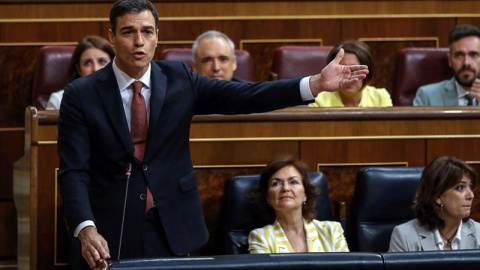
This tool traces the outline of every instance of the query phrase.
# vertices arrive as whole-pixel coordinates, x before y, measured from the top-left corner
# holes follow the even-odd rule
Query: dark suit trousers
[[[177,257],[171,250],[168,243],[163,226],[156,208],[152,208],[146,213],[145,217],[144,234],[143,254],[145,258],[152,257]]]

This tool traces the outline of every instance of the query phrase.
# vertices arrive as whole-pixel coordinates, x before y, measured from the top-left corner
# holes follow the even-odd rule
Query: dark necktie
[[[148,130],[147,111],[144,97],[141,93],[142,87],[142,82],[136,81],[132,83],[133,94],[131,106],[131,133],[132,139],[134,146],[134,156],[143,162],[145,150]],[[150,190],[147,185],[147,201],[146,212],[153,206],[153,198]]]
[[[471,95],[467,94],[464,96],[467,101],[467,106],[469,106],[473,105],[473,97]]]

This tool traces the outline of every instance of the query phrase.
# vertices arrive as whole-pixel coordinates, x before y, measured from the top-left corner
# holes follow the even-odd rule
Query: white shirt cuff
[[[312,94],[310,89],[309,84],[310,76],[309,76],[302,78],[300,82],[300,93],[303,101],[307,101],[312,100],[315,98]]]
[[[96,227],[93,221],[89,220],[85,221],[79,224],[76,228],[73,235],[74,237],[78,237],[78,235],[82,229],[83,229],[88,226],[92,226],[96,228]]]

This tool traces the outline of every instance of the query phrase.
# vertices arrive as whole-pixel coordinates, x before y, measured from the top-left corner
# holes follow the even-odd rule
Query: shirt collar
[[[457,92],[457,96],[458,98],[462,98],[466,95],[470,93],[469,92],[465,90],[463,86],[461,86],[455,79],[455,84]]]
[[[112,64],[113,71],[115,75],[119,89],[120,92],[124,91],[136,80],[128,75],[124,72],[116,65],[115,60],[116,56],[113,60],[113,66]],[[151,63],[149,63],[148,69],[142,77],[137,80],[143,83],[144,87],[150,88],[151,80]]]
[[[444,243],[442,238],[438,229],[434,229],[434,236],[436,245],[441,247],[443,250]],[[455,235],[451,241],[453,243],[454,241],[458,241],[459,244],[461,241],[461,230],[463,222],[461,219],[460,224]]]

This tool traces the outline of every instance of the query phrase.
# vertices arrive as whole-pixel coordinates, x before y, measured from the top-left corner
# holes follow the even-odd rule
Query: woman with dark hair
[[[87,76],[104,67],[115,57],[115,51],[109,42],[105,39],[99,36],[90,35],[81,39],[77,45],[71,59],[68,71],[68,75],[71,81],[81,77]],[[59,110],[64,90],[60,90],[52,93],[47,104],[47,110]]]
[[[346,88],[333,92],[322,92],[317,95],[314,103],[309,104],[309,107],[388,107],[392,106],[392,101],[390,95],[386,89],[382,88],[376,88],[369,85],[373,75],[374,66],[373,59],[370,49],[367,44],[361,41],[353,40],[347,40],[337,45],[328,55],[327,61],[331,63],[342,47],[345,52],[344,58],[339,63],[343,65],[355,65],[360,64],[368,66],[369,73],[364,80],[360,80]]]
[[[261,204],[270,214],[270,220],[273,224],[253,230],[249,236],[249,253],[281,253],[304,252],[330,252],[349,251],[340,223],[336,222],[315,220],[316,215],[315,208],[315,199],[320,193],[310,181],[307,176],[308,168],[305,163],[290,157],[282,157],[274,160],[268,164],[261,175],[257,195]]]
[[[424,169],[415,198],[413,208],[417,218],[394,228],[391,238],[389,252],[416,251],[443,250],[475,249],[480,248],[480,223],[474,221],[470,218],[472,203],[474,196],[473,190],[477,182],[477,173],[468,165],[455,157],[445,156],[434,160]]]

